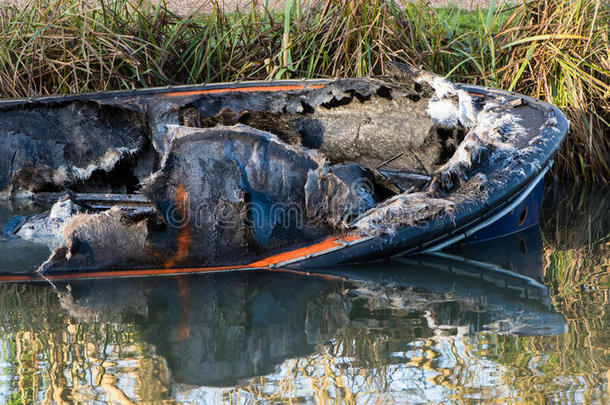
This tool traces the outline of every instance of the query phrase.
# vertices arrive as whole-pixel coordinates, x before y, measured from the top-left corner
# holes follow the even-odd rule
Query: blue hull
[[[541,180],[523,201],[507,214],[499,219],[491,225],[480,230],[464,240],[463,244],[469,244],[482,242],[507,236],[524,230],[537,225],[539,220],[540,211],[542,204],[544,184]]]

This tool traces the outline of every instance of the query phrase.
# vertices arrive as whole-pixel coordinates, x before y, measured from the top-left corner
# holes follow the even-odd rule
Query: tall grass
[[[568,139],[562,153],[562,171],[586,178],[608,182],[610,177],[610,2],[601,0],[559,1],[544,0],[521,6],[512,14],[516,17],[502,28],[501,48],[506,52],[505,65],[498,70],[501,84],[510,83],[509,89],[515,89],[552,102],[565,110],[572,125],[572,135]]]
[[[449,76],[454,80],[506,88],[547,100],[562,107],[572,121],[572,133],[561,153],[558,169],[561,174],[579,179],[606,182],[610,181],[610,51],[609,38],[610,4],[602,0],[535,0],[515,6],[497,6],[493,0],[488,10],[464,11],[453,8],[438,9],[404,0],[287,0],[285,10],[269,10],[259,3],[226,14],[219,2],[210,2],[207,14],[175,15],[162,3],[152,3],[147,0],[33,0],[21,8],[0,4],[0,96],[31,96],[53,93],[83,92],[174,84],[243,80],[353,76],[385,73],[384,66],[388,60],[398,60]]]

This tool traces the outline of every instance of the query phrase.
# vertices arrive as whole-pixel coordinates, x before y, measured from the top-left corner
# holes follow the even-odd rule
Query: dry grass
[[[496,71],[501,85],[554,103],[566,112],[571,122],[571,133],[562,152],[560,169],[566,174],[573,174],[585,179],[598,180],[607,183],[610,179],[610,23],[610,3],[599,0],[571,1],[559,1],[543,0],[520,6],[511,16],[512,20],[507,21],[498,37],[500,47],[506,54],[504,65]]]
[[[610,181],[610,46],[608,40],[610,4],[601,0],[533,0],[526,5],[498,7],[493,0],[487,10],[466,11],[455,8],[432,8],[422,3],[360,0],[287,1],[282,10],[253,7],[230,13],[223,12],[221,3],[211,2],[210,13],[182,16],[174,13],[164,5],[143,0],[34,0],[17,7],[3,3],[0,7],[0,96],[31,96],[53,93],[91,92],[122,88],[236,80],[354,76],[384,73],[384,62],[397,59],[449,76],[454,80],[508,88],[550,101],[562,107],[572,121],[572,134],[563,149],[558,167],[561,173],[579,179],[606,182]]]

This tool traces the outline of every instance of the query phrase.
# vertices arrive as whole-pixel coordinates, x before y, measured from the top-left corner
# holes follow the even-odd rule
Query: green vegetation
[[[174,84],[241,80],[354,76],[384,73],[384,62],[398,60],[449,76],[453,80],[505,88],[547,100],[563,108],[572,124],[572,134],[564,146],[557,167],[561,174],[588,181],[610,182],[610,3],[602,0],[537,0],[499,8],[493,0],[489,9],[469,12],[454,8],[434,9],[421,3],[381,0],[327,0],[308,8],[306,0],[288,0],[284,11],[252,7],[225,15],[217,3],[207,15],[177,16],[162,5],[144,0],[94,0],[87,2],[76,0],[33,0],[19,8],[1,3],[0,8],[0,96],[31,96],[53,93],[83,92]]]

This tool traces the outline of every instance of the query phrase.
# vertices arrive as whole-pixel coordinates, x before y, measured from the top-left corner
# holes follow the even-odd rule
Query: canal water
[[[0,403],[128,403],[281,402],[425,402],[607,402],[610,398],[610,195],[609,190],[547,187],[541,226],[495,242],[457,248],[433,255],[409,257],[346,268],[331,268],[307,274],[278,271],[167,278],[31,284],[0,284]],[[0,271],[29,272],[49,254],[40,246],[6,238],[0,240]],[[16,212],[36,211],[36,207],[0,205],[0,226]]]

